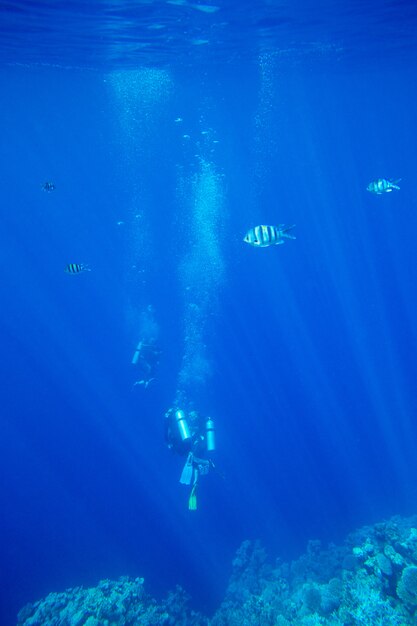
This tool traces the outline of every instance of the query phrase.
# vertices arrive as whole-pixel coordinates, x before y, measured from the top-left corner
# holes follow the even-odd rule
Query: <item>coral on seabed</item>
[[[158,604],[144,591],[143,578],[132,579],[123,576],[119,581],[102,580],[97,587],[86,589],[80,587],[67,590],[61,593],[51,593],[42,601],[26,605],[18,614],[18,625],[33,626],[187,626],[206,626],[207,619],[188,608],[188,597],[180,587],[169,593],[166,599]]]
[[[62,593],[52,593],[44,600],[23,608],[18,615],[18,626],[117,626],[142,625],[187,626],[315,626],[319,625],[340,626],[409,626],[417,624],[417,516],[412,518],[395,517],[388,521],[365,527],[349,535],[343,546],[330,546],[324,549],[318,541],[310,541],[305,554],[291,563],[276,562],[275,567],[268,563],[266,552],[258,542],[243,541],[232,564],[233,570],[223,602],[211,619],[189,609],[187,595],[179,587],[159,604],[145,592],[142,579],[123,578],[116,582],[103,581],[93,589],[74,588]]]

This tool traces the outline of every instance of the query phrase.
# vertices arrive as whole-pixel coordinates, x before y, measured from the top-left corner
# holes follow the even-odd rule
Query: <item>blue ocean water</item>
[[[303,551],[309,538],[339,542],[352,529],[394,514],[415,514],[417,460],[416,329],[417,279],[416,110],[417,10],[412,2],[201,3],[178,0],[167,2],[17,2],[0,4],[1,234],[1,409],[0,624],[12,624],[20,607],[51,592],[125,575],[142,576],[156,597],[179,583],[191,594],[193,606],[209,614],[218,606],[229,578],[233,556],[243,540],[259,538],[271,554],[290,559]],[[188,489],[178,483],[184,461],[166,448],[163,416],[179,395],[215,421],[218,471],[201,478],[197,511],[188,511]],[[249,247],[242,238],[256,224],[295,224],[296,240],[264,249]],[[149,386],[140,385],[132,358],[138,341],[154,338],[161,353]],[[368,183],[379,178],[401,179],[400,190],[378,196],[366,192]],[[63,271],[68,263],[88,263],[92,271],[72,276]],[[56,186],[50,193],[41,187],[48,180]]]

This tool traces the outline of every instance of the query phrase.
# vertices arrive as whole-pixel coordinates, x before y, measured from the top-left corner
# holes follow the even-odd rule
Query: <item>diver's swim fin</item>
[[[189,499],[189,503],[188,507],[190,511],[193,511],[197,510],[197,503],[196,492],[197,484],[195,483],[194,482]]]
[[[181,484],[190,485],[192,481],[193,469],[193,454],[190,452],[188,456],[185,464],[181,474],[180,481]]]

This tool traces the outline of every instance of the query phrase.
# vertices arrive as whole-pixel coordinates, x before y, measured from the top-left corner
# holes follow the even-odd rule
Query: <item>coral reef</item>
[[[259,542],[244,541],[236,553],[232,574],[223,602],[211,619],[189,609],[186,593],[179,587],[159,604],[144,591],[143,579],[123,578],[116,582],[103,581],[93,589],[74,588],[62,593],[52,593],[44,600],[23,608],[18,615],[18,626],[60,625],[67,626],[189,625],[194,626],[314,626],[323,624],[331,626],[410,626],[417,623],[417,516],[410,518],[395,517],[388,521],[365,527],[349,535],[343,546],[331,545],[324,549],[318,541],[309,541],[306,553],[292,563],[284,563],[278,560],[274,565],[268,563],[267,555]]]
[[[396,517],[388,521],[365,527],[349,535],[343,546],[333,546],[323,549],[318,541],[310,541],[305,554],[290,564],[277,562],[274,568],[266,569],[264,552],[256,553],[260,548],[245,542],[238,552],[251,557],[243,561],[240,571],[235,568],[223,603],[210,622],[211,626],[257,625],[286,626],[292,625],[309,626],[324,624],[331,626],[383,625],[402,626],[416,624],[417,592],[417,517],[407,519]],[[253,578],[257,578],[257,586],[253,582]]]
[[[169,593],[166,599],[159,604],[145,592],[143,578],[131,579],[123,576],[119,581],[102,580],[97,587],[86,589],[80,587],[67,590],[61,593],[50,593],[44,600],[23,607],[18,616],[18,625],[33,626],[159,626],[196,626],[206,626],[207,619],[188,608],[188,597],[180,587]]]

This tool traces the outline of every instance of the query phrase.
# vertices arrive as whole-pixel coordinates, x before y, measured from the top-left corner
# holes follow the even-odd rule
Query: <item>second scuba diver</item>
[[[183,410],[170,408],[165,415],[165,437],[168,447],[180,455],[187,457],[179,482],[186,485],[192,485],[189,501],[189,510],[197,510],[197,488],[200,476],[208,474],[210,469],[216,469],[211,458],[205,458],[215,451],[215,433],[213,420],[209,417],[205,420],[200,417],[196,411],[189,411],[187,415]]]

